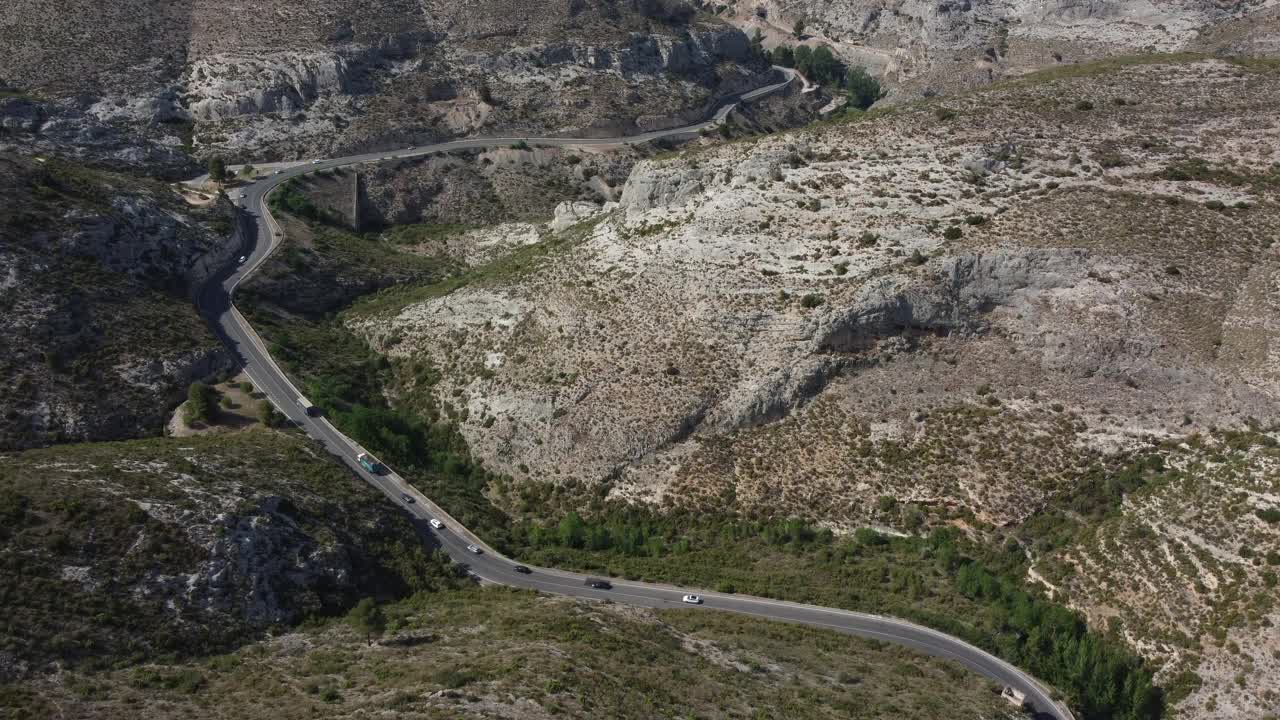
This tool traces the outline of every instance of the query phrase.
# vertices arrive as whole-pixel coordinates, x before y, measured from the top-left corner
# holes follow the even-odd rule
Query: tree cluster
[[[813,83],[828,86],[843,87],[847,93],[849,107],[865,111],[884,96],[884,90],[880,82],[859,65],[848,69],[825,44],[814,48],[802,45],[793,48],[789,46],[779,46],[768,55],[770,62],[777,65],[796,69]]]
[[[218,412],[217,393],[212,387],[200,382],[190,384],[188,391],[188,397],[185,409],[185,419],[188,424],[199,422],[211,422],[215,420]]]

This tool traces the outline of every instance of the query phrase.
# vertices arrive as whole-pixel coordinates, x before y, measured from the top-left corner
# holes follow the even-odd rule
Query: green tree
[[[810,73],[812,68],[812,48],[802,45],[794,48],[794,67],[807,77]]]
[[[586,530],[584,520],[575,512],[571,512],[563,518],[559,524],[559,537],[561,545],[576,548],[582,548],[585,542]]]
[[[828,46],[823,45],[804,54],[804,67],[801,66],[801,56],[797,48],[797,67],[813,82],[823,84],[838,83],[843,68],[842,64],[834,55]]]
[[[883,96],[883,89],[879,81],[867,73],[864,67],[854,67],[849,70],[846,77],[846,85],[848,92],[848,98],[849,106],[864,111],[868,109]]]
[[[208,163],[208,170],[210,178],[215,181],[220,182],[224,181],[227,177],[227,172],[224,158],[215,155],[209,158]]]
[[[185,419],[188,424],[196,422],[211,422],[216,418],[217,406],[214,401],[215,392],[212,388],[200,382],[195,382],[189,386],[187,402],[185,412]]]
[[[793,25],[793,33],[796,38],[803,38],[806,25],[805,18],[800,18],[795,21]]]
[[[371,645],[374,639],[382,636],[386,629],[386,618],[381,608],[373,598],[364,598],[348,613],[347,620],[356,631],[363,634],[366,638],[367,645]]]
[[[780,45],[773,50],[771,57],[772,63],[784,67],[791,68],[795,67],[794,51],[791,47]]]
[[[253,176],[256,171],[256,167],[251,164],[245,164],[241,169],[239,173],[242,177],[248,178]]]

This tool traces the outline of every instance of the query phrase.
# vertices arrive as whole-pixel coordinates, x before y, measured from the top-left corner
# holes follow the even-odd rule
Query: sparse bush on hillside
[[[356,631],[365,637],[366,645],[372,645],[374,639],[381,637],[385,631],[387,622],[384,613],[373,598],[366,597],[358,602],[348,613],[347,620]]]

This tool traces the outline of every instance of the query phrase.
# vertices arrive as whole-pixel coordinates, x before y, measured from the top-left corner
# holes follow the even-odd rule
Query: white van
[[[443,524],[439,519],[432,518],[429,522],[432,527],[436,529],[443,529]]]

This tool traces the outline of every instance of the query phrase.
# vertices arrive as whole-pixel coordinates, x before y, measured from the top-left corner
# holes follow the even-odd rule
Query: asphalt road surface
[[[356,473],[410,513],[444,550],[481,582],[528,588],[555,594],[658,608],[678,607],[728,611],[813,626],[902,645],[934,656],[951,659],[992,680],[1022,692],[1035,712],[1061,720],[1073,720],[1067,708],[1053,702],[1046,687],[1019,669],[971,645],[943,633],[897,619],[823,607],[650,583],[615,581],[611,590],[594,589],[586,585],[586,575],[535,567],[530,574],[515,573],[516,562],[502,556],[389,469],[377,475],[367,471],[354,460],[362,449],[321,417],[310,416],[299,401],[303,397],[274,362],[261,339],[230,301],[237,285],[269,256],[281,239],[279,228],[264,202],[269,192],[287,179],[317,170],[464,149],[500,147],[521,141],[538,146],[604,147],[643,143],[662,138],[691,137],[722,122],[736,104],[775,92],[800,77],[793,71],[779,68],[784,80],[743,95],[721,106],[708,120],[689,126],[617,138],[540,138],[526,137],[474,138],[418,147],[293,164],[266,165],[273,173],[233,192],[232,199],[243,209],[239,230],[246,259],[210,279],[197,295],[197,305],[229,348],[237,355],[251,381],[287,418],[341,459]],[[681,602],[687,592],[702,596],[704,604],[695,606]],[[444,525],[438,531],[428,523],[434,518]]]

